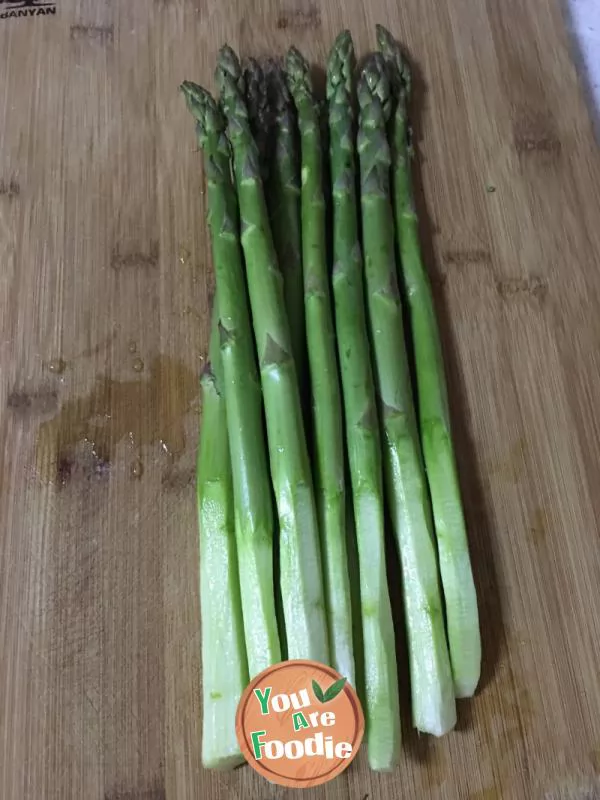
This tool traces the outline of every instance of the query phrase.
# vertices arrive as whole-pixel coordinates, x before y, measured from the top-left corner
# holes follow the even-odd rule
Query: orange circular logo
[[[358,752],[364,734],[364,717],[356,692],[339,673],[330,667],[310,660],[289,660],[269,667],[252,680],[241,697],[236,716],[236,733],[242,752],[250,765],[272,783],[298,788],[320,785],[334,778],[346,769]]]

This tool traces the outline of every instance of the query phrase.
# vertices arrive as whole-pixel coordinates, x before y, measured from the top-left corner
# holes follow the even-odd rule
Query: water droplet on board
[[[140,459],[136,459],[131,465],[130,470],[131,477],[137,479],[141,478],[144,470],[142,461]]]
[[[160,445],[163,452],[168,458],[172,458],[173,456],[173,452],[168,442],[163,439],[160,440]]]
[[[144,368],[144,363],[142,359],[138,357],[133,362],[132,367],[135,372],[142,372]]]
[[[66,367],[66,363],[63,359],[59,357],[51,360],[48,364],[48,371],[54,374],[61,375],[65,371]]]

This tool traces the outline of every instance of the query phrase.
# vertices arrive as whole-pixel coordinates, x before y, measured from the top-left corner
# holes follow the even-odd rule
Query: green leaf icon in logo
[[[325,701],[323,692],[317,681],[313,679],[312,682],[312,687],[316,698],[322,703],[326,702]]]
[[[324,692],[316,681],[313,678],[312,685],[313,691],[317,699],[322,703],[326,703],[334,699],[343,689],[347,679],[343,677],[335,681],[335,682]]]
[[[324,696],[324,702],[332,701],[343,689],[346,682],[346,678],[342,677],[336,681],[325,691]]]

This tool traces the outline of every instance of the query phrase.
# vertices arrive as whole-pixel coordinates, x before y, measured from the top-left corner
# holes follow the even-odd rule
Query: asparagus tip
[[[193,82],[185,79],[180,85],[179,89],[180,89],[188,106],[193,106],[199,102],[199,98],[203,91],[201,87]]]
[[[374,53],[367,58],[362,69],[358,83],[358,97],[359,105],[363,114],[370,108],[370,113],[375,113],[379,108],[387,122],[391,113],[391,90],[386,62],[381,53]]]
[[[217,64],[215,74],[216,81],[221,93],[229,83],[234,84],[240,92],[244,92],[244,77],[239,58],[233,49],[227,43],[220,48],[217,59]]]
[[[286,78],[289,91],[296,98],[300,95],[304,95],[305,97],[312,96],[312,83],[310,75],[310,67],[308,62],[297,48],[293,46],[288,50],[285,62]]]
[[[327,99],[331,100],[335,95],[340,86],[349,94],[351,90],[352,75],[354,70],[355,60],[354,47],[352,37],[349,30],[344,30],[337,37],[330,51],[327,62]]]
[[[397,43],[389,30],[384,26],[378,23],[376,26],[376,36],[378,45],[382,53],[387,57],[392,57],[395,53],[397,49]]]
[[[263,68],[257,59],[249,57],[244,60],[243,71],[243,75],[246,88],[247,96],[260,107],[264,102],[264,83],[265,77]]]
[[[286,68],[288,72],[294,76],[301,77],[309,72],[309,64],[302,54],[295,46],[291,46],[288,51],[286,57]]]
[[[264,134],[270,126],[269,114],[270,108],[267,93],[267,81],[265,71],[259,61],[254,58],[248,58],[244,60],[243,71],[243,78],[245,86],[248,112],[255,136]]]
[[[347,29],[343,29],[337,36],[333,43],[330,55],[337,53],[341,58],[343,60],[353,54],[354,49],[351,32]]]
[[[200,141],[210,133],[219,133],[223,131],[225,127],[224,119],[220,110],[216,102],[210,93],[203,87],[190,81],[185,80],[181,85],[180,89],[184,95],[188,109],[197,122],[197,131]]]
[[[376,26],[376,36],[379,49],[391,68],[392,77],[395,91],[405,90],[406,95],[410,95],[411,87],[411,73],[410,66],[402,51],[400,44],[392,35],[388,29],[378,23]]]
[[[252,136],[246,98],[244,74],[240,61],[237,55],[229,45],[224,45],[219,51],[215,73],[216,82],[220,92],[220,105],[227,120],[227,132],[231,143],[240,136],[246,140],[249,148],[256,150],[255,159],[258,163],[258,152]]]
[[[289,108],[291,104],[291,98],[289,90],[282,65],[273,59],[269,64],[268,73],[269,99],[277,116],[278,115]]]

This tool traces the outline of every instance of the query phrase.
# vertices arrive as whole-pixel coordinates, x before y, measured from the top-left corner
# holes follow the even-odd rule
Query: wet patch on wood
[[[43,387],[35,390],[13,389],[9,394],[7,400],[7,408],[14,413],[24,417],[39,415],[45,415],[56,411],[58,407],[58,393],[52,389],[47,387]]]
[[[111,463],[99,453],[92,442],[84,442],[81,447],[66,453],[61,454],[56,463],[56,482],[59,488],[74,482],[80,482],[81,480],[102,482],[108,479],[111,469]]]
[[[540,302],[545,301],[548,291],[548,283],[542,278],[537,276],[533,276],[528,278],[518,278],[499,280],[495,283],[498,292],[503,299],[508,300],[516,299],[526,297],[531,297]]]
[[[147,269],[157,267],[159,258],[159,242],[156,240],[152,240],[147,253],[140,251],[129,251],[122,252],[118,244],[112,251],[110,264],[113,269],[117,271],[122,269],[135,268]]]
[[[162,485],[166,490],[175,492],[184,490],[193,485],[195,481],[196,473],[196,469],[191,467],[186,469],[168,469],[163,475],[161,481]]]
[[[0,196],[6,197],[10,200],[20,195],[20,184],[13,178],[7,180],[0,180]]]
[[[181,362],[160,355],[151,361],[146,371],[136,380],[117,381],[107,377],[100,377],[89,395],[68,401],[53,418],[42,423],[38,431],[36,446],[36,467],[39,477],[46,482],[55,483],[62,487],[74,482],[74,478],[102,480],[108,478],[115,464],[117,444],[126,441],[131,451],[131,460],[138,465],[130,477],[138,479],[143,474],[142,447],[149,445],[159,445],[163,453],[167,455],[171,464],[176,462],[186,448],[185,417],[197,404],[199,396],[199,377]],[[14,408],[30,410],[33,403],[30,394],[13,392],[10,399]],[[50,393],[52,409],[56,410],[58,402],[56,393]]]
[[[518,155],[524,157],[531,155],[541,154],[554,160],[560,156],[562,148],[561,142],[555,131],[555,125],[551,116],[547,115],[524,112],[516,120],[513,126],[513,144]]]
[[[114,43],[114,25],[104,26],[77,24],[70,27],[70,37],[72,41],[88,40],[104,45]]]
[[[305,30],[313,30],[318,29],[321,25],[321,15],[320,10],[314,3],[302,8],[289,7],[281,11],[277,17],[276,26],[278,30],[285,30],[289,29],[298,31]]]
[[[478,264],[488,265],[492,262],[491,252],[486,248],[473,248],[471,249],[449,249],[442,252],[442,258],[445,264],[449,266],[457,266],[461,267]]]

